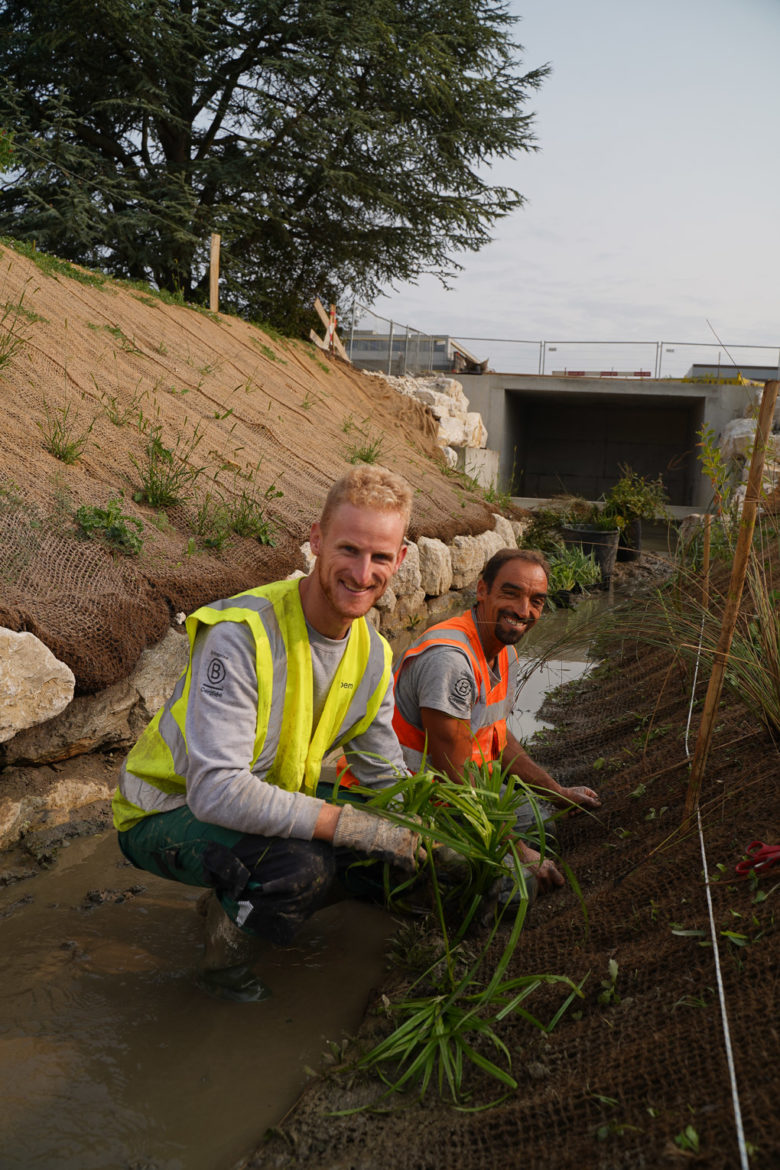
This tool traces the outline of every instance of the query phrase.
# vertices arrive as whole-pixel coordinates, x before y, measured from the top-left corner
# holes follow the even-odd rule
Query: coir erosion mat
[[[338,1069],[312,1084],[294,1109],[243,1164],[241,1170],[269,1170],[293,1165],[318,1170],[381,1170],[400,1164],[407,1170],[493,1170],[521,1166],[525,1170],[638,1170],[691,1163],[714,1170],[733,1170],[741,1164],[718,994],[698,831],[663,843],[681,823],[688,776],[684,741],[693,677],[667,650],[621,647],[611,651],[590,680],[570,685],[544,713],[557,727],[532,754],[565,783],[595,785],[604,799],[598,818],[578,815],[563,822],[559,843],[581,886],[587,909],[587,924],[571,886],[536,902],[507,975],[546,972],[584,979],[584,999],[574,1004],[547,1036],[515,1015],[498,1024],[519,1088],[482,1113],[457,1110],[430,1090],[422,1102],[412,1093],[384,1098],[375,1110],[335,1117],[336,1112],[379,1100],[383,1086],[376,1079]],[[778,746],[731,695],[725,693],[702,790],[701,813],[713,908],[747,1154],[752,1170],[780,1166],[776,911],[780,871],[775,867],[757,882],[736,876],[735,866],[752,840],[778,843]],[[398,994],[397,977],[390,974],[369,1008],[352,1052],[367,1048],[388,1031],[381,996]],[[502,1086],[473,1068],[468,1074],[472,1108],[495,1100]],[[551,1020],[563,997],[553,984],[526,1006],[544,1021]],[[688,748],[693,753],[698,719],[694,714]]]

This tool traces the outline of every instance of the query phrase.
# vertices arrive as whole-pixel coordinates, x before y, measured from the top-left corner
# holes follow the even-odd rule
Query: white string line
[[[714,960],[724,1039],[731,1088],[732,1100],[740,1159],[741,1170],[749,1170],[749,1159],[745,1140],[728,1019],[714,916],[700,809],[697,802],[697,821]],[[685,754],[690,759],[688,739],[695,697],[695,691],[698,674],[706,613],[703,612],[685,736]]]

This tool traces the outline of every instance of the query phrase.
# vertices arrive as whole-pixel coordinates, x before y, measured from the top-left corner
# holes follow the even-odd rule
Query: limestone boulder
[[[525,534],[531,526],[533,522],[533,518],[530,515],[526,518],[509,520],[514,534],[515,543],[519,546]]]
[[[480,571],[491,557],[497,552],[506,546],[500,534],[494,530],[487,530],[475,538],[480,545],[483,551],[483,559]]]
[[[485,555],[484,544],[479,538],[465,535],[457,535],[449,546],[452,568],[452,588],[459,589],[475,584],[485,564]]]
[[[189,638],[183,633],[170,628],[160,641],[143,652],[135,669],[129,677],[128,682],[138,695],[133,707],[130,722],[130,738],[134,740],[170,696],[177,681],[188,665],[189,657]]]
[[[480,413],[476,412],[467,412],[465,419],[466,446],[470,448],[485,448],[487,445],[488,433]]]
[[[397,600],[396,594],[391,586],[388,586],[381,598],[378,599],[375,607],[379,614],[383,614],[394,610]]]
[[[757,420],[750,418],[739,418],[727,423],[723,431],[720,441],[721,452],[726,459],[743,458],[749,458],[754,443],[757,426]]]
[[[414,541],[406,541],[406,555],[400,567],[392,579],[392,587],[397,599],[416,593],[420,590],[421,586],[419,549]]]
[[[306,541],[299,547],[305,563],[305,572],[299,574],[301,575],[308,575],[311,571],[314,565],[316,558],[312,552],[310,542]]]
[[[499,514],[494,514],[494,529],[502,541],[501,547],[513,548],[517,545],[517,540],[512,522],[507,518]]]
[[[467,445],[469,435],[465,413],[458,416],[452,416],[442,417],[439,421],[437,440],[441,446],[462,447]]]
[[[8,741],[23,730],[49,720],[63,710],[72,701],[76,679],[69,667],[58,659],[36,636],[28,632],[17,632],[1,627],[0,632],[0,742]]]
[[[117,747],[133,741],[129,726],[130,711],[138,699],[138,693],[126,679],[94,695],[77,697],[59,714],[46,722],[21,732],[6,743],[0,753],[0,764],[46,764],[67,759],[105,747]]]
[[[418,390],[415,396],[418,400],[429,407],[436,418],[440,419],[454,416],[458,411],[455,402],[445,394],[431,388],[426,387]]]
[[[418,542],[421,588],[427,596],[437,596],[447,593],[451,588],[453,575],[450,551],[445,543],[435,538],[421,537]]]
[[[170,629],[158,643],[144,651],[134,671],[129,677],[94,695],[78,696],[56,715],[45,722],[21,731],[0,748],[0,765],[23,764],[48,764],[98,750],[129,747],[135,740],[171,692],[188,661],[188,639],[183,632]]]
[[[421,588],[398,599],[394,617],[402,623],[408,624],[410,620],[415,623],[419,623],[427,614],[427,609],[425,601],[425,594]]]

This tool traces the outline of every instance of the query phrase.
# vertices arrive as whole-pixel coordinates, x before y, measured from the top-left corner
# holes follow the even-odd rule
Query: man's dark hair
[[[505,548],[497,551],[486,563],[480,576],[490,590],[499,572],[504,565],[514,560],[521,560],[537,565],[543,569],[545,574],[549,579],[550,569],[549,562],[540,551],[531,549]]]

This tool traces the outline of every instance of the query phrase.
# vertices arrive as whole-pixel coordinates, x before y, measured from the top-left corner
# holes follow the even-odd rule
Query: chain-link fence
[[[669,379],[692,378],[698,381],[724,382],[744,378],[758,380],[780,375],[780,346],[727,345],[715,342],[546,340],[430,334],[378,314],[357,302],[341,324],[341,336],[349,357],[356,366],[393,375],[437,373],[456,375],[492,371],[513,374]]]

